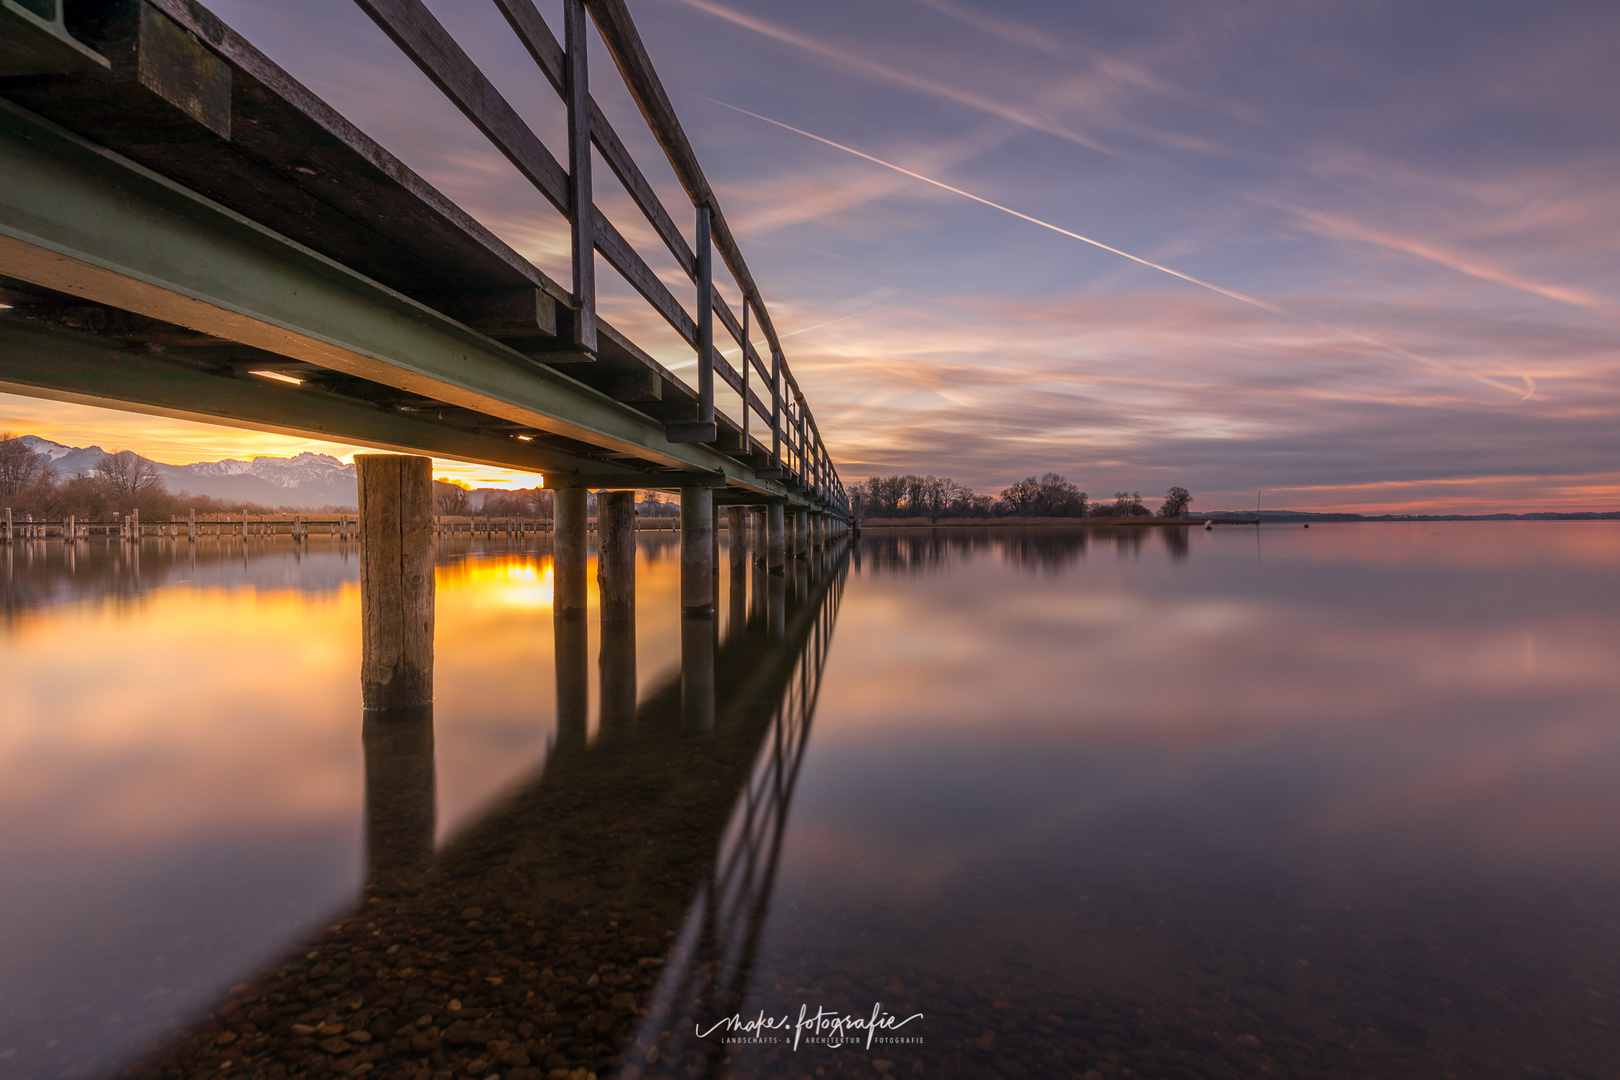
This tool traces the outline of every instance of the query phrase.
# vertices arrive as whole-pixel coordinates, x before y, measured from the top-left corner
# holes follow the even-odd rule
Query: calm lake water
[[[704,624],[680,619],[677,552],[667,538],[642,538],[635,627],[553,623],[547,545],[464,539],[443,544],[437,578],[436,702],[431,714],[363,718],[359,692],[359,585],[355,552],[337,541],[20,544],[0,553],[0,1077],[557,1076],[1614,1077],[1620,1025],[1620,526],[1513,522],[1107,531],[875,530],[780,579],[721,558],[719,616]]]

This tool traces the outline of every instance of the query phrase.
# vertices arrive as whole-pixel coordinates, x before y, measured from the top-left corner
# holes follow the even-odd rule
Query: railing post
[[[781,445],[781,377],[782,355],[779,349],[772,349],[771,383],[772,407],[771,427],[772,431],[772,466],[780,471],[782,466]]]
[[[751,452],[750,435],[750,425],[752,409],[749,400],[749,394],[751,369],[749,338],[749,327],[750,305],[748,298],[744,296],[742,302],[742,351],[741,355],[742,377],[742,445],[745,453]]]
[[[696,243],[698,384],[699,400],[698,423],[703,424],[714,423],[713,312],[711,210],[707,205],[697,207]]]
[[[564,0],[569,152],[569,200],[575,309],[575,344],[593,355],[597,350],[597,331],[595,311],[593,199],[591,177],[591,146],[587,65],[587,20],[582,0]]]

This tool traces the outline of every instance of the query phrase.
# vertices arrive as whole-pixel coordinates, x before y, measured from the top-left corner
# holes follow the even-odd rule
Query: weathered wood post
[[[767,505],[767,566],[770,574],[779,576],[785,574],[786,550],[785,507],[780,500],[774,500]]]
[[[196,513],[195,508],[188,509],[188,541],[195,543],[197,535],[196,532]]]
[[[436,779],[432,706],[426,705],[412,709],[366,710],[361,724],[365,767],[365,809],[368,891],[387,893],[409,888],[419,883],[431,865],[436,819]]]
[[[748,509],[743,506],[730,506],[726,508],[727,517],[729,562],[734,576],[738,567],[746,566],[748,559]]]
[[[818,510],[811,513],[811,543],[813,548],[820,549],[825,547],[826,540],[825,517],[824,512]]]
[[[554,617],[564,619],[584,618],[587,604],[587,521],[586,490],[579,487],[564,487],[556,490],[554,497]]]
[[[355,456],[359,497],[363,699],[366,709],[414,708],[432,703],[433,696],[434,583],[431,526],[432,481],[430,457],[363,454]]]
[[[680,520],[681,526],[681,604],[683,614],[696,617],[710,617],[714,614],[715,568],[714,506],[712,489],[704,485],[681,488]]]
[[[600,617],[603,623],[635,619],[635,556],[636,552],[634,490],[624,491],[602,491],[598,493],[598,574]]]
[[[742,632],[746,625],[748,616],[748,576],[750,566],[745,545],[739,539],[738,533],[734,531],[730,540],[728,596],[728,616],[727,634],[731,637]],[[743,508],[733,507],[727,510],[732,524],[739,517]],[[739,557],[739,546],[743,549]]]
[[[5,507],[3,515],[3,532],[0,532],[0,541],[9,544],[13,541],[13,532],[12,509],[9,507]]]
[[[132,540],[137,542],[141,539],[140,526],[140,516],[138,508],[131,511],[131,536]]]

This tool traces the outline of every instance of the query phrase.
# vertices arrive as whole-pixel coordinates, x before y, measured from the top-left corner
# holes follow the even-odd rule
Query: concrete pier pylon
[[[693,486],[681,488],[680,526],[681,584],[681,606],[683,616],[713,617],[715,601],[715,551],[713,490],[708,487]]]
[[[598,552],[597,575],[599,588],[600,616],[604,622],[634,620],[636,612],[635,597],[635,566],[636,544],[634,490],[598,492]]]
[[[553,599],[554,618],[562,619],[584,618],[587,606],[587,502],[585,489],[577,487],[556,488],[554,499],[554,526],[553,549],[554,558]]]
[[[431,458],[417,456],[356,454],[361,545],[360,564],[363,649],[361,678],[364,706],[368,709],[417,708],[433,701],[433,649],[435,604]]]

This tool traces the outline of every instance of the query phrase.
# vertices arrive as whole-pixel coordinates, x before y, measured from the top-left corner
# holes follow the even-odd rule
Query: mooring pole
[[[362,454],[355,457],[359,497],[362,628],[362,687],[364,706],[369,709],[414,708],[431,704],[433,697],[434,580],[433,570],[431,457]]]

